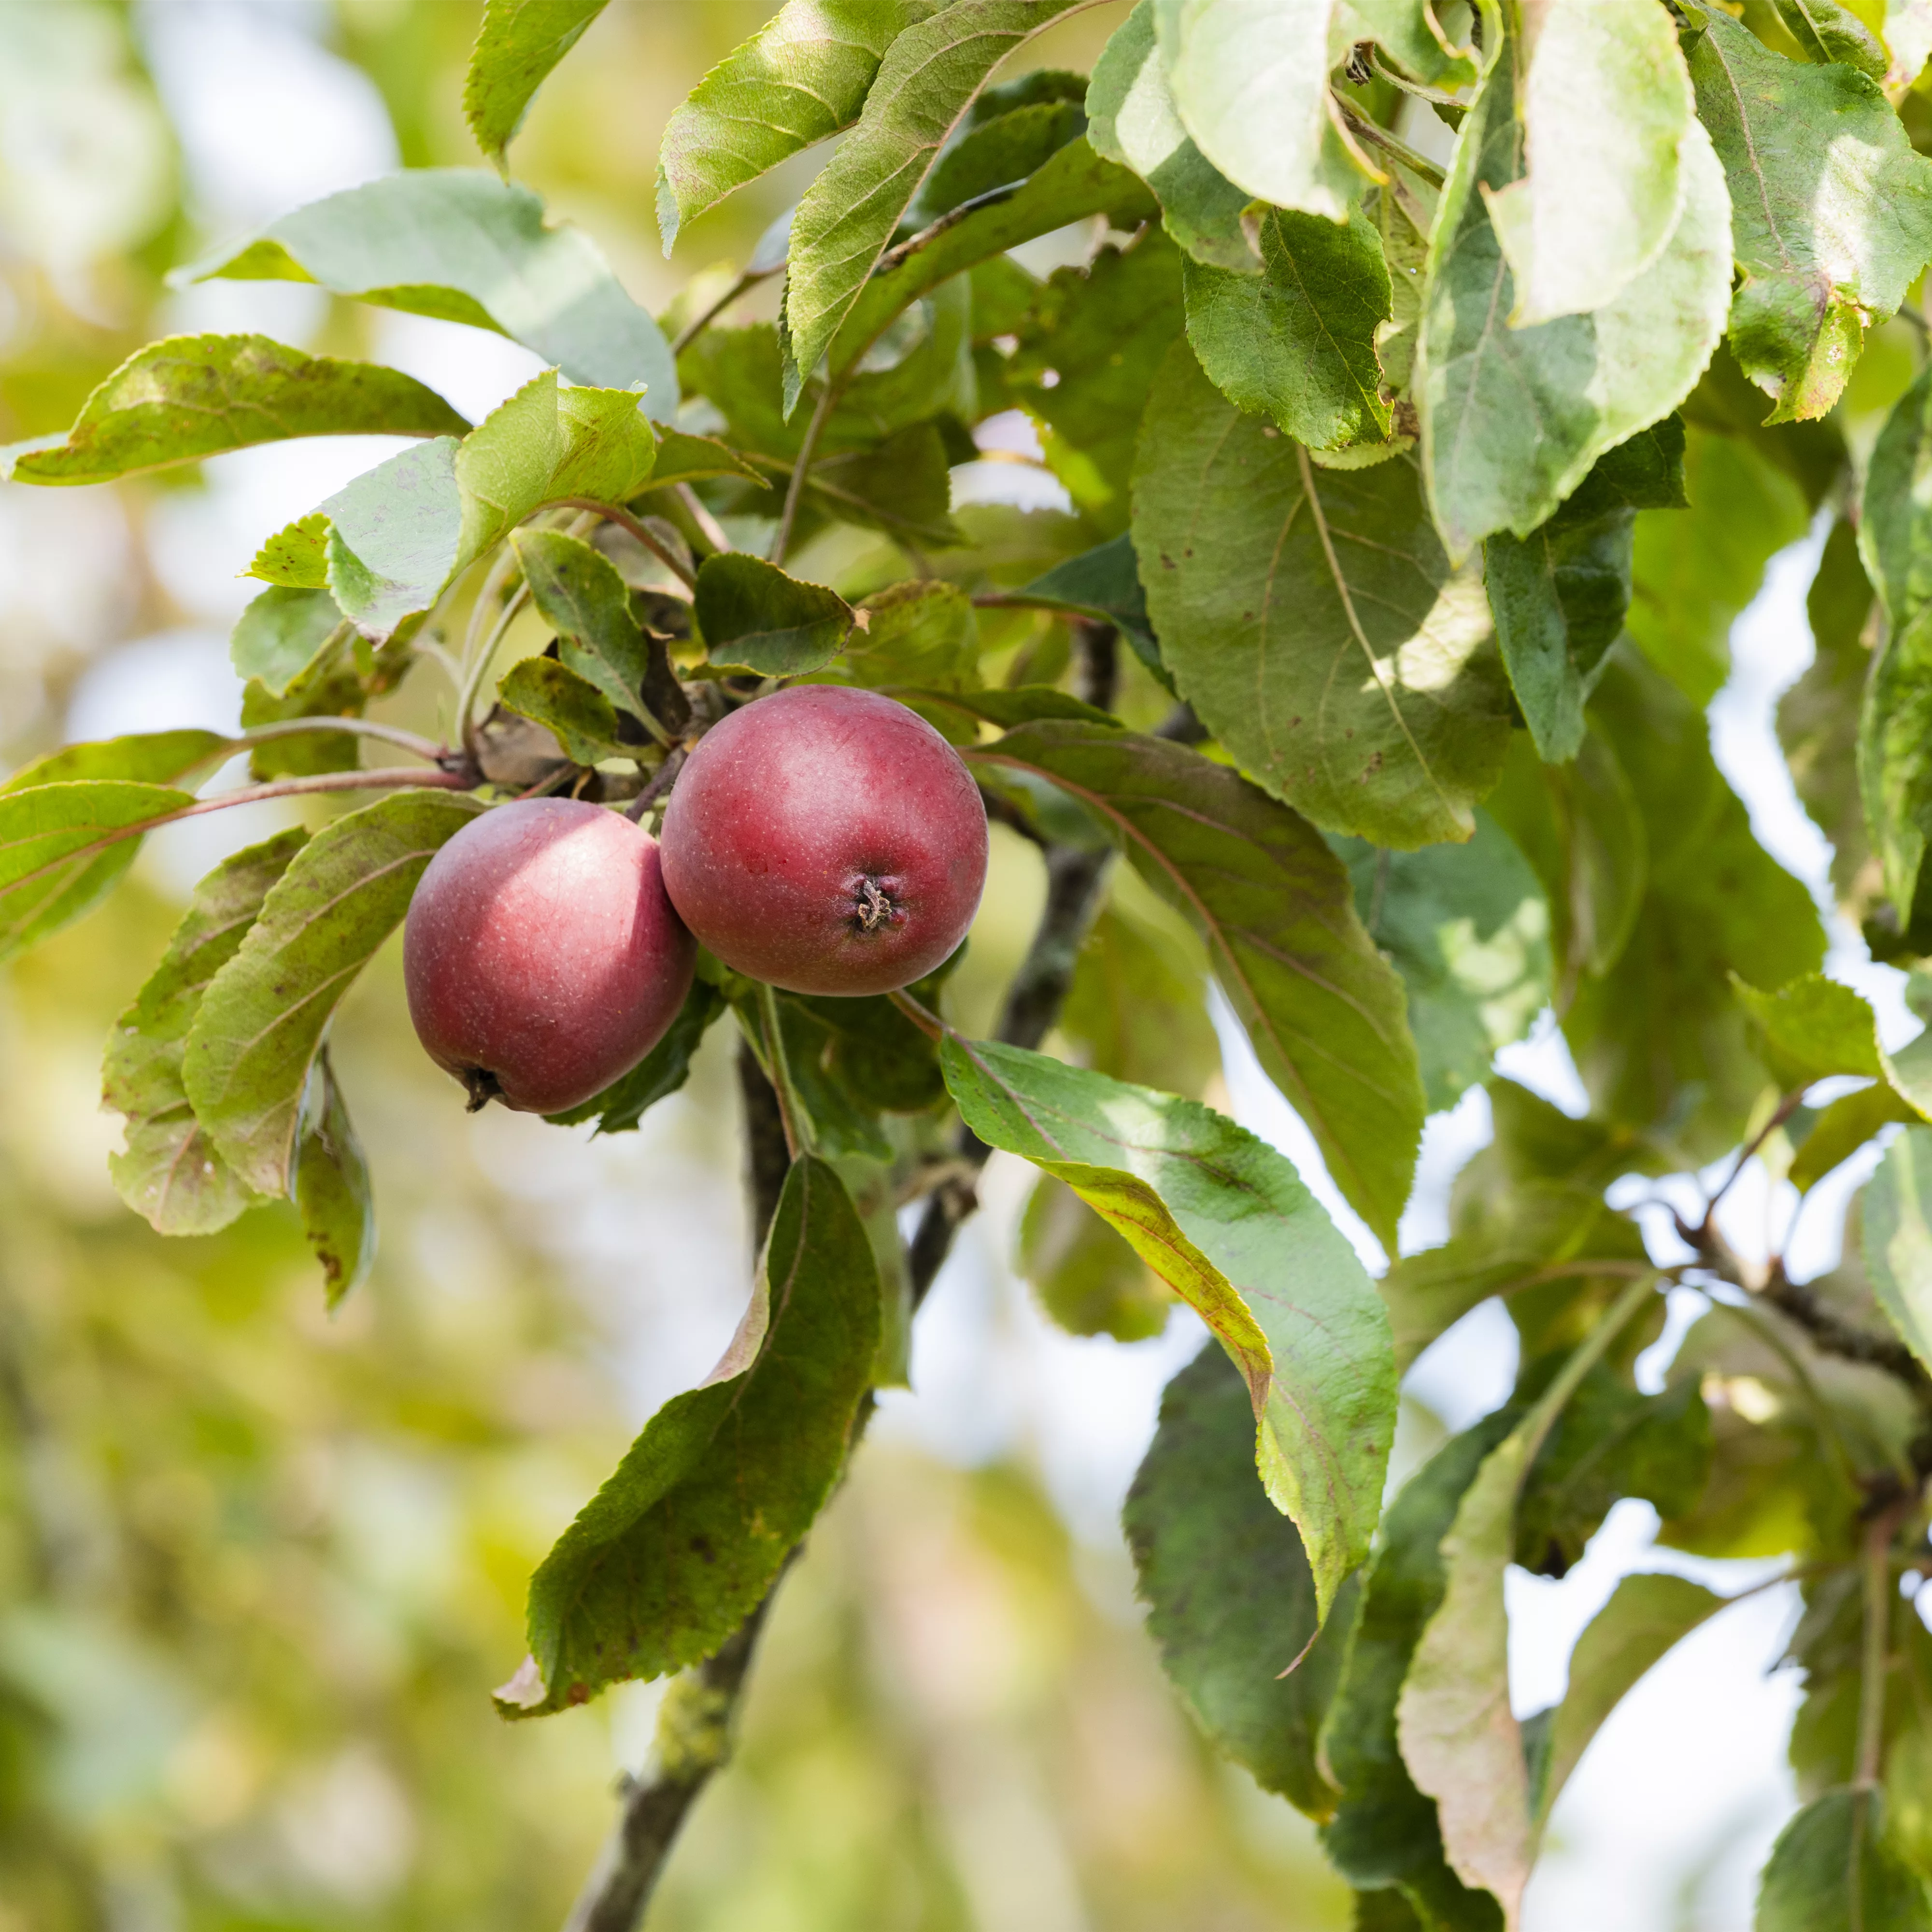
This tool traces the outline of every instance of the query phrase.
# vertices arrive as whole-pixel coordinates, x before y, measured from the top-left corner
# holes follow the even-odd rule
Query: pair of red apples
[[[677,776],[658,842],[622,814],[602,806],[558,798],[518,801],[484,813],[440,850],[416,888],[405,925],[405,975],[412,1019],[430,1056],[466,1086],[473,1109],[494,1098],[518,1111],[555,1114],[582,1104],[634,1066],[665,1034],[690,990],[698,942],[733,970],[786,990],[815,994],[874,995],[911,983],[943,963],[965,936],[982,892],[988,851],[986,811],[966,766],[938,732],[904,706],[862,689],[796,686],[742,706],[704,735]]]

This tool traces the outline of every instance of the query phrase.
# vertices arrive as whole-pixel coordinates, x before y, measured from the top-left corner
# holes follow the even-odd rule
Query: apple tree
[[[69,746],[0,788],[0,954],[80,918],[124,872],[149,830],[246,800],[317,800],[293,828],[224,860],[196,890],[152,974],[106,1045],[105,1094],[126,1121],[112,1178],[164,1234],[203,1233],[292,1199],[332,1300],[362,1285],[375,1248],[374,1188],[329,1056],[331,1018],[361,969],[405,925],[411,1012],[425,1048],[454,1076],[449,1103],[508,1106],[603,1134],[636,1127],[715,1025],[735,1028],[760,1244],[750,1304],[711,1376],[662,1408],[530,1581],[527,1656],[494,1694],[506,1718],[541,1718],[624,1680],[673,1676],[653,1762],[629,1787],[573,1924],[615,1932],[638,1921],[682,1818],[728,1754],[736,1706],[772,1594],[862,1440],[996,1149],[1031,1164],[1021,1262],[1048,1313],[1079,1334],[1156,1330],[1174,1298],[1213,1342],[1168,1387],[1125,1522],[1150,1628],[1178,1693],[1212,1742],[1319,1826],[1376,1932],[1513,1926],[1546,1825],[1593,1735],[1643,1674],[1729,1600],[1662,1571],[1626,1576],[1576,1646],[1564,1696],[1512,1714],[1505,1573],[1562,1575],[1621,1499],[1653,1505],[1668,1547],[1706,1557],[1783,1557],[1805,1605],[1792,1758],[1802,1799],[1761,1885],[1762,1930],[1932,1927],[1932,1642],[1909,1592],[1932,1570],[1932,1033],[1888,1048],[1872,1007],[1826,974],[1826,934],[1714,761],[1704,710],[1772,554],[1809,531],[1816,660],[1779,715],[1792,782],[1829,838],[1838,910],[1892,965],[1932,958],[1932,386],[1916,287],[1932,256],[1927,0],[1136,0],[1088,76],[1028,66],[1028,44],[1082,0],[794,0],[700,82],[662,130],[658,221],[668,250],[681,227],[772,167],[839,136],[796,206],[734,276],[702,278],[655,319],[508,170],[526,109],[603,0],[487,0],[463,106],[490,166],[405,171],[298,209],[176,274],[280,279],[494,332],[545,369],[480,423],[403,373],[251,334],[172,337],[144,347],[88,398],[71,429],[4,452],[17,482],[59,488],[215,458],[291,436],[374,434],[410,440],[308,515],[263,532],[232,656],[247,683],[240,730],[175,730]],[[1305,1125],[1340,1196],[1392,1257],[1426,1118],[1485,1084],[1493,1141],[1456,1188],[1450,1237],[1376,1278],[1282,1153],[1190,1096],[1211,988]],[[1499,1297],[1522,1340],[1515,1391],[1393,1490],[1388,1481],[1400,1378],[1462,1316]],[[1044,910],[985,1036],[962,1030],[947,979],[980,902],[992,822],[1037,850]],[[1799,1204],[1846,1162],[1863,1160],[1836,1273],[1804,1282],[1726,1239],[1715,1210],[1748,1162]],[[955,470],[981,458],[976,431],[1030,421],[1068,514],[956,500]],[[1492,1067],[1552,1007],[1590,1100],[1573,1118]],[[442,734],[387,721],[404,680],[441,681]],[[1668,1290],[1697,1308],[1660,1383],[1636,1359],[1658,1340]],[[1630,1177],[1700,1178],[1702,1208],[1644,1210]]]

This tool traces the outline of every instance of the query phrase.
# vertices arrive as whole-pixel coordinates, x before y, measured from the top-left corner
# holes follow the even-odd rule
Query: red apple
[[[734,969],[787,990],[817,994],[871,995],[910,984],[943,963],[964,938],[983,891],[988,856],[987,818],[976,785],[958,755],[937,731],[908,708],[872,692],[833,686],[799,686],[745,705],[706,733],[677,778],[662,828],[664,879],[674,904],[700,940]]]
[[[495,1097],[516,1111],[556,1113],[588,1100],[637,1064],[668,1030],[692,984],[696,946],[665,895],[656,842],[620,813],[587,802],[550,799],[506,803],[471,822],[436,854],[417,886],[405,922],[404,968],[411,1016],[425,1050],[469,1088],[472,1111]]]

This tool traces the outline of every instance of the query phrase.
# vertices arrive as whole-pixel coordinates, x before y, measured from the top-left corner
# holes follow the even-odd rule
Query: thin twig
[[[274,740],[316,732],[340,732],[366,737],[396,746],[432,763],[440,764],[454,754],[450,748],[401,728],[363,718],[322,714],[249,728],[227,741],[238,750]]]
[[[65,853],[9,881],[12,886],[24,886],[52,871],[91,857],[126,839],[142,836],[161,826],[223,809],[278,797],[338,791],[408,788],[469,790],[475,781],[466,773],[392,767],[320,774],[267,782],[204,800],[116,830],[84,846]]]
[[[571,507],[587,511],[627,530],[664,563],[688,588],[695,588],[694,572],[649,529],[645,523],[623,507],[587,497],[572,496],[554,500],[544,507]]]
[[[1023,179],[999,186],[964,201],[944,214],[925,228],[880,255],[871,272],[873,279],[890,274],[915,254],[922,250],[974,213],[1010,199],[1026,184]]]
[[[1380,147],[1406,168],[1432,186],[1440,189],[1446,178],[1441,167],[1364,115],[1348,100],[1336,96],[1337,104],[1349,124],[1350,132]]]
[[[677,484],[674,494],[692,518],[704,541],[710,545],[716,554],[729,553],[734,547],[728,534],[688,482]]]
[[[776,989],[767,983],[758,983],[757,1000],[767,1060],[766,1070],[777,1100],[788,1154],[794,1162],[809,1148],[811,1139],[808,1121],[800,1103],[790,1078]]]
[[[805,484],[819,440],[838,394],[838,387],[828,379],[814,410],[791,471],[780,520],[768,559],[775,566],[782,566],[788,549]]]
[[[1886,1679],[1888,1672],[1891,1610],[1894,1595],[1890,1566],[1890,1544],[1904,1514],[1914,1506],[1916,1498],[1884,1509],[1868,1523],[1864,1540],[1864,1609],[1859,1711],[1854,1784],[1867,1791],[1878,1786],[1882,1770]]]
[[[778,272],[778,268],[760,271],[746,270],[712,303],[682,328],[672,340],[670,348],[674,358],[680,355],[724,310],[759,284]]]
[[[671,788],[688,754],[682,746],[673,747],[654,774],[626,808],[626,816],[634,822],[640,822],[650,806]]]

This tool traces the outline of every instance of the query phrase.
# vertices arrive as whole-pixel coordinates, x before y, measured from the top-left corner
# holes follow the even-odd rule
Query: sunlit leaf
[[[1932,254],[1932,164],[1918,154],[1874,80],[1846,65],[1802,66],[1774,53],[1730,16],[1713,9],[1689,57],[1700,119],[1710,130],[1730,184],[1736,259],[1744,277],[1730,315],[1730,338],[1744,372],[1776,401],[1772,422],[1822,416],[1835,403],[1856,361],[1868,326],[1891,316]]]
[[[1526,538],[1583,479],[1602,453],[1668,415],[1693,388],[1718,343],[1730,304],[1732,271],[1726,185],[1708,139],[1694,120],[1682,135],[1683,208],[1663,250],[1600,308],[1519,328],[1496,326],[1515,302],[1514,276],[1491,221],[1488,200],[1523,177],[1523,133],[1511,109],[1520,45],[1514,38],[1463,124],[1436,217],[1414,386],[1430,501],[1450,556],[1460,558],[1481,538],[1502,530]]]
[[[853,611],[844,600],[826,586],[796,578],[760,559],[742,553],[728,553],[708,558],[699,570],[694,609],[698,627],[713,666],[746,670],[764,676],[793,676],[819,668],[837,655],[853,625]]]
[[[711,70],[666,123],[658,176],[657,215],[664,249],[668,255],[682,226],[784,160],[847,128],[858,118],[885,52],[900,32],[935,11],[935,0],[789,0],[764,28]]]
[[[599,686],[548,656],[520,659],[500,682],[499,700],[505,708],[542,725],[555,736],[566,757],[580,765],[594,765],[606,759],[626,755],[619,739],[616,712]]]
[[[487,0],[477,39],[470,56],[462,98],[464,117],[483,152],[502,170],[506,166],[506,152],[542,82],[602,11],[608,0]]]
[[[1181,693],[1244,770],[1323,827],[1403,848],[1471,836],[1473,806],[1498,776],[1508,740],[1508,698],[1478,568],[1453,569],[1431,525],[1414,461],[1402,455],[1366,470],[1325,471],[1272,425],[1243,415],[1208,382],[1189,349],[1178,345],[1163,368],[1144,424],[1134,492],[1134,540],[1163,659]]]
[[[1317,1618],[1325,1619],[1343,1579],[1365,1558],[1378,1515],[1394,1418],[1396,1382],[1386,1316],[1354,1252],[1283,1158],[1232,1122],[1196,1103],[1125,1084],[1024,1050],[949,1036],[941,1052],[948,1085],[967,1124],[988,1144],[1021,1154],[1066,1184],[1116,1228],[1163,1280],[1196,1309],[1241,1370],[1258,1425],[1256,1458],[1270,1498],[1300,1529],[1314,1580]]]
[[[193,794],[162,784],[79,778],[9,788],[0,795],[0,960],[20,952],[89,911],[110,891],[134,859],[140,832],[194,802]]]
[[[547,225],[542,202],[528,190],[482,169],[412,169],[335,194],[280,218],[239,246],[221,250],[175,272],[174,280],[278,279],[316,282],[336,295],[496,331],[524,345],[574,382],[620,388],[644,383],[648,413],[667,422],[675,418],[679,400],[675,366],[658,326],[624,291],[596,245],[577,228]]]
[[[327,590],[271,587],[255,598],[238,620],[230,638],[230,658],[237,674],[244,680],[258,680],[272,696],[281,697],[313,667],[344,619]]]
[[[515,532],[512,540],[538,615],[556,632],[561,665],[595,686],[611,706],[638,716],[642,714],[644,686],[650,670],[644,634],[632,611],[629,590],[614,564],[592,546],[560,531],[528,530]]]
[[[1862,1256],[1874,1293],[1895,1329],[1922,1361],[1932,1367],[1932,1130],[1915,1124],[1894,1138],[1864,1193],[1862,1204]]]

